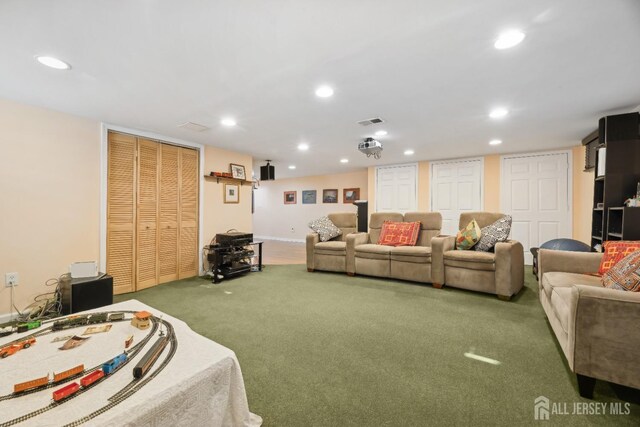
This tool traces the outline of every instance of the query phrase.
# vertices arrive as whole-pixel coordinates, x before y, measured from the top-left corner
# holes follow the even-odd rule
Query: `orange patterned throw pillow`
[[[640,251],[635,251],[625,257],[609,270],[603,277],[603,285],[606,287],[619,290],[628,291],[640,292]]]
[[[379,239],[377,243],[381,245],[394,246],[415,246],[418,238],[421,224],[419,221],[413,222],[400,222],[384,221]]]
[[[602,276],[616,264],[628,255],[636,251],[640,250],[640,241],[606,241],[604,244],[604,254],[601,261],[600,267],[598,271],[598,275]]]

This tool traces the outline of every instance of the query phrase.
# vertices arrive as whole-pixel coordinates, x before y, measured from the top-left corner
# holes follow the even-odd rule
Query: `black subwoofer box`
[[[69,314],[91,309],[102,307],[113,303],[113,277],[109,275],[99,276],[95,278],[83,278],[63,280],[60,284],[61,290],[62,314]]]

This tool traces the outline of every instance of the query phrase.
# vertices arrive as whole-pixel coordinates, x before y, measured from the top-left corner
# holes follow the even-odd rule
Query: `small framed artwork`
[[[316,197],[317,193],[316,190],[303,190],[302,193],[302,204],[316,204]]]
[[[229,184],[225,183],[224,186],[224,203],[239,203],[239,185],[235,184]]]
[[[323,203],[338,203],[338,190],[336,189],[324,189],[323,192]]]
[[[296,198],[297,192],[295,191],[285,191],[284,194],[284,204],[296,204]]]
[[[343,203],[351,203],[357,200],[359,200],[360,196],[360,188],[347,188],[343,189]]]
[[[232,164],[231,162],[230,167],[231,173],[233,178],[244,180],[246,180],[246,176],[245,167],[242,165]]]

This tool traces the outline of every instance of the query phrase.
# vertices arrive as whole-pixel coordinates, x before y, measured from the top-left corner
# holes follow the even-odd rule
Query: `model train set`
[[[133,336],[127,331],[127,338],[119,342],[122,348],[117,354],[105,357],[102,362],[90,368],[85,368],[85,364],[81,363],[61,371],[17,382],[13,386],[13,392],[5,395],[0,395],[0,402],[11,399],[19,399],[24,396],[33,395],[33,400],[50,388],[54,389],[49,398],[37,400],[46,404],[12,419],[5,419],[0,409],[0,427],[15,425],[33,418],[68,402],[84,393],[96,394],[93,389],[102,383],[107,383],[111,377],[117,374],[120,385],[126,374],[125,366],[130,362],[136,363],[129,375],[131,380],[112,395],[106,399],[106,404],[67,424],[71,426],[80,425],[98,416],[130,397],[142,387],[154,378],[167,366],[177,349],[177,341],[172,324],[147,312],[118,311],[116,312],[103,312],[69,316],[48,321],[18,323],[4,330],[4,334],[29,332],[28,334],[0,346],[0,354],[12,355],[22,349],[34,346],[35,350],[30,350],[29,357],[33,357],[38,350],[58,351],[49,346],[45,337],[71,331],[76,328],[88,327],[82,335],[109,331],[114,324],[130,320],[133,327],[139,330],[138,323],[141,317],[149,321],[148,333],[132,346]],[[89,337],[63,336],[53,338],[52,343],[70,338],[85,342]],[[158,336],[149,349],[144,349],[156,334]],[[19,355],[6,360],[0,360],[0,370],[3,363],[7,363]],[[103,392],[94,398],[106,397]],[[61,348],[60,351],[75,347]],[[75,411],[75,416],[83,411]],[[29,372],[36,370],[34,366]]]

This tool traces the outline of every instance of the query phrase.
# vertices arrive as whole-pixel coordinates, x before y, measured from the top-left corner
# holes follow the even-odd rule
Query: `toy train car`
[[[156,342],[153,346],[133,369],[133,374],[134,378],[138,379],[145,375],[153,365],[158,358],[169,341],[168,337],[164,336],[156,341]]]
[[[108,317],[109,321],[115,321],[124,320],[124,313],[120,313],[110,313]]]
[[[28,381],[20,383],[14,385],[14,393],[18,393],[47,385],[49,382],[49,376],[47,376]]]
[[[105,376],[104,371],[99,369],[82,378],[80,382],[81,386],[84,388],[88,387]]]
[[[105,375],[108,375],[115,371],[121,364],[127,360],[127,353],[123,353],[103,364],[102,369],[104,371]]]
[[[34,321],[30,321],[22,323],[18,323],[17,326],[17,332],[19,333],[24,332],[37,328],[41,326],[41,322],[40,320],[36,320]]]
[[[124,313],[93,313],[91,314],[74,316],[59,320],[53,323],[52,328],[54,331],[72,328],[74,327],[92,324],[103,323],[109,321],[124,320]]]
[[[56,403],[74,394],[80,389],[80,384],[74,382],[66,386],[53,392],[53,399]]]
[[[75,367],[57,374],[55,372],[54,374],[53,383],[57,383],[65,380],[84,371],[84,365],[82,364]]]

